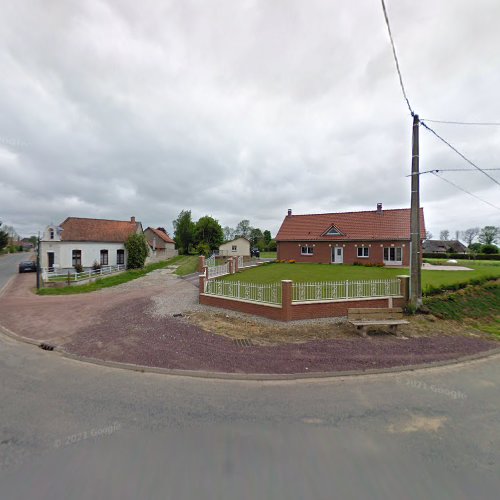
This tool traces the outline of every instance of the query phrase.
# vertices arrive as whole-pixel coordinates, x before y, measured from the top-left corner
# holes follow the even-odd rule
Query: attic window
[[[332,226],[325,234],[325,235],[330,236],[334,236],[341,235],[340,231],[334,226]]]

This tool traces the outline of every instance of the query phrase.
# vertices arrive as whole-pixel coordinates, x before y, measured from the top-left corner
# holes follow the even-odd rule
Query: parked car
[[[257,248],[252,248],[251,251],[251,256],[254,257],[258,257],[256,258],[260,257],[260,250]]]
[[[32,261],[22,261],[19,265],[19,273],[30,272],[35,272],[37,271],[37,267],[36,262]]]

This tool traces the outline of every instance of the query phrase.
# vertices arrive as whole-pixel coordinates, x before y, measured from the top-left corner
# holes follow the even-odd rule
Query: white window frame
[[[301,255],[308,256],[310,256],[314,255],[314,247],[306,244],[306,245],[301,246]]]
[[[109,253],[108,249],[101,249],[100,252],[100,264],[101,266],[105,266],[109,265]]]
[[[369,258],[369,247],[357,247],[357,257],[360,258]]]
[[[399,247],[393,246],[389,247],[385,247],[383,248],[383,252],[384,264],[393,265],[401,265],[403,261],[403,247],[397,246]],[[397,254],[399,253],[400,258],[398,261],[397,257]],[[391,253],[393,253],[393,258],[391,258]],[[386,254],[388,258],[386,260]]]
[[[236,252],[237,250],[237,245],[232,245],[232,252]]]

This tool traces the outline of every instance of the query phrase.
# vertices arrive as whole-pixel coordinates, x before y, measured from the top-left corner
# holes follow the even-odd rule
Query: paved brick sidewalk
[[[303,373],[383,368],[416,364],[451,359],[496,348],[500,343],[477,337],[456,336],[400,339],[388,335],[375,337],[366,340],[358,338],[315,341],[299,344],[241,347],[228,338],[209,333],[181,318],[173,317],[174,313],[196,307],[197,289],[187,281],[175,278],[166,272],[158,272],[120,286],[85,295],[42,297],[32,294],[28,288],[34,284],[32,275],[19,275],[0,299],[0,324],[21,335],[57,344],[70,353],[107,360],[174,369],[203,370],[232,373]]]

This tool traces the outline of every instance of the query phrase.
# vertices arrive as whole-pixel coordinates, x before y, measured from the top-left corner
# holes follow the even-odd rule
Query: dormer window
[[[336,227],[332,225],[329,230],[324,234],[327,236],[337,236],[342,234]]]
[[[55,233],[54,229],[52,228],[50,228],[49,233],[49,237],[52,241],[54,239]]]

